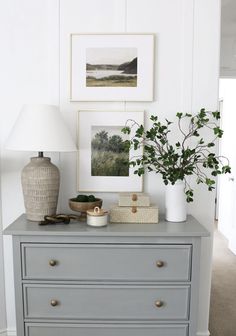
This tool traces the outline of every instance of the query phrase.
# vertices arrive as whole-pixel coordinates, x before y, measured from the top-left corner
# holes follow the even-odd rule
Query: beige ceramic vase
[[[53,164],[51,162],[50,158],[46,157],[33,157],[28,165],[26,165],[22,171],[22,175],[21,178],[27,219],[33,221],[39,221],[43,220],[45,215],[51,215],[56,214],[60,181],[60,174],[58,168]]]

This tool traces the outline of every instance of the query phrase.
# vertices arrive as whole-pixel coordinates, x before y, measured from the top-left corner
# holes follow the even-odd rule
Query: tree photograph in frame
[[[83,192],[103,192],[142,191],[143,185],[143,181],[141,177],[134,174],[134,168],[129,165],[129,161],[134,155],[134,150],[130,150],[125,146],[125,142],[133,137],[135,132],[135,127],[130,135],[123,134],[121,131],[128,119],[135,120],[138,124],[143,124],[144,118],[144,111],[102,111],[86,110],[78,112],[78,146],[77,183],[77,190]],[[143,152],[140,148],[140,154]]]
[[[71,60],[70,89],[70,101],[153,101],[154,36],[153,34],[71,34]]]
[[[121,133],[122,127],[118,126],[92,126],[91,131],[92,136],[91,145],[91,176],[129,176],[129,151],[125,145],[125,141],[130,139],[128,136]]]

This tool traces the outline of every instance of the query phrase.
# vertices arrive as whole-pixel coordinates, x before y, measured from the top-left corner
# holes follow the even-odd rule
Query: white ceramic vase
[[[185,184],[182,180],[178,181],[173,185],[169,183],[166,187],[165,198],[165,208],[166,220],[172,222],[181,222],[186,221],[187,213],[187,211],[186,196],[184,192]]]

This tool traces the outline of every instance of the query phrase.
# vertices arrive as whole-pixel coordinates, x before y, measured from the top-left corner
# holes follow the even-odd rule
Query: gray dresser
[[[83,223],[74,222],[68,225],[63,224],[40,226],[36,223],[27,221],[23,214],[3,232],[13,237],[15,286],[16,300],[17,336],[196,336],[197,328],[200,248],[201,238],[210,234],[191,215],[185,223],[169,223],[162,220],[157,224],[111,224],[102,228],[92,228]]]

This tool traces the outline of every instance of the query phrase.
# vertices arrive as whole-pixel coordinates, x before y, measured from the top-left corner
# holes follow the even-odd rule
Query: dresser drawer
[[[48,324],[26,323],[26,336],[145,336],[188,336],[188,325],[144,325],[126,325],[122,324],[116,325],[103,325],[99,324],[95,325],[90,325],[82,324],[84,325],[72,324]]]
[[[189,298],[189,286],[127,286],[71,285],[50,285],[24,284],[24,312],[25,318],[64,319],[95,320],[188,320]]]
[[[23,276],[24,279],[55,280],[73,280],[92,281],[96,280],[139,281],[190,281],[191,245],[131,245],[119,244],[115,245],[63,244],[22,244]]]

